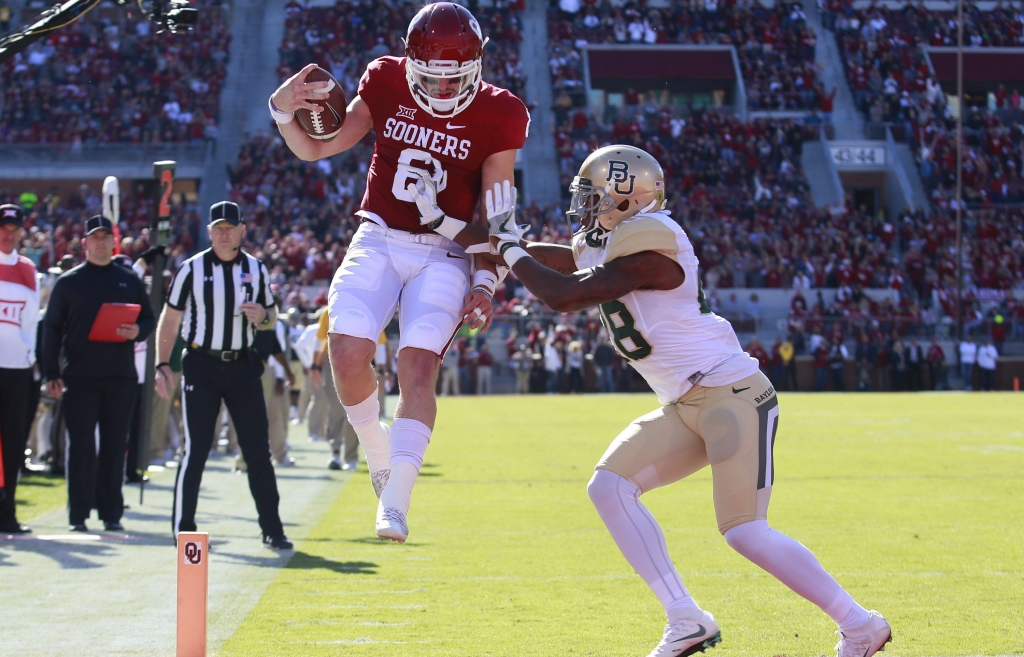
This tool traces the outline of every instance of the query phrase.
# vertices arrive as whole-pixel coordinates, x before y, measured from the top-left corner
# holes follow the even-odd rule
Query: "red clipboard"
[[[91,328],[88,337],[88,341],[113,342],[126,342],[127,340],[116,333],[116,329],[125,324],[135,324],[141,310],[140,304],[116,303],[104,303],[101,307]]]

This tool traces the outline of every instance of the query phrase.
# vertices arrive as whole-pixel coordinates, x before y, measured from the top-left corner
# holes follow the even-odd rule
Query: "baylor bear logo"
[[[627,163],[623,161],[609,160],[609,167],[608,176],[606,182],[614,182],[614,190],[617,194],[628,195],[632,193],[634,185],[635,176],[629,175]],[[628,189],[619,188],[628,181]]]

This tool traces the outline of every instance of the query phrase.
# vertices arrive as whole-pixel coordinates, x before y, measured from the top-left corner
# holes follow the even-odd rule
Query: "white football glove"
[[[447,216],[437,205],[438,186],[446,172],[439,178],[432,177],[427,171],[416,168],[410,168],[410,172],[415,175],[417,179],[415,183],[410,183],[406,188],[416,205],[420,215],[421,224],[426,226],[431,230],[454,241],[457,234],[465,228],[466,222]]]
[[[415,168],[410,168],[410,172],[416,176],[416,182],[407,184],[407,190],[415,203],[420,214],[421,225],[428,225],[442,218],[444,214],[437,204],[437,183],[426,170]]]
[[[501,183],[495,183],[493,193],[490,189],[485,191],[485,206],[490,236],[496,239],[497,243],[492,239],[492,250],[497,253],[503,243],[513,243],[518,245],[523,236],[523,230],[516,224],[515,215],[517,191],[515,187],[510,185],[510,181],[506,180]]]

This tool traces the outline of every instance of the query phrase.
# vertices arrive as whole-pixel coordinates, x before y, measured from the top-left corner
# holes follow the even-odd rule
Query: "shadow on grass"
[[[302,551],[297,551],[283,568],[288,569],[313,570],[325,570],[340,574],[364,574],[373,575],[377,573],[378,564],[372,562],[358,561],[337,561],[309,554]]]

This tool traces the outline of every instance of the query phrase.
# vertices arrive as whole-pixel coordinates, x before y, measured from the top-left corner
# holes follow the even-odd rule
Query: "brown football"
[[[345,92],[341,86],[329,72],[317,66],[307,75],[305,82],[327,81],[331,83],[327,90],[329,97],[324,100],[310,100],[309,103],[322,106],[323,110],[319,114],[303,108],[296,110],[295,114],[298,122],[308,135],[316,140],[329,141],[339,133],[345,121],[347,104]]]

